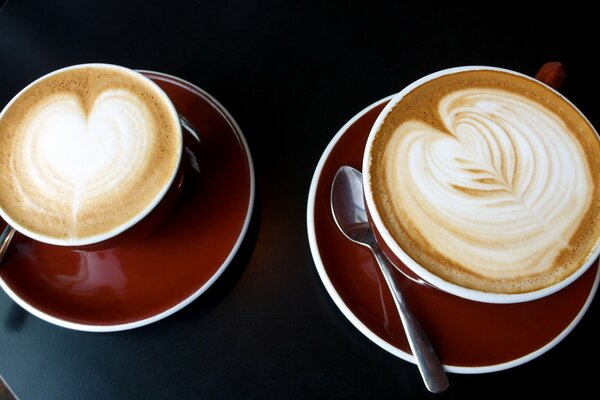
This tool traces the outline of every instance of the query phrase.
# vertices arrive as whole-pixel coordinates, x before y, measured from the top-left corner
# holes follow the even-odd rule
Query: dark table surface
[[[565,64],[569,78],[561,91],[585,113],[594,125],[600,125],[600,90],[594,62],[598,38],[596,13],[569,1],[560,8],[526,3],[482,2],[475,9],[449,2],[440,8],[428,2],[376,1],[319,2],[295,1],[154,1],[0,0],[0,109],[26,84],[53,69],[85,62],[105,62],[170,73],[194,83],[216,97],[240,124],[253,156],[257,186],[255,211],[241,251],[226,271],[207,292],[176,314],[142,328],[112,333],[87,333],[54,326],[24,311],[4,293],[0,292],[0,373],[21,399],[190,399],[428,398],[415,366],[384,351],[361,334],[337,309],[318,276],[309,247],[306,225],[307,198],[313,172],[324,149],[341,126],[364,107],[395,92],[421,76],[446,67],[475,64],[501,66],[532,75],[545,61],[558,60]],[[518,398],[568,395],[576,399],[592,393],[600,376],[598,334],[599,305],[597,297],[577,327],[558,345],[532,361],[512,369],[484,374],[449,374],[450,389],[439,398]]]

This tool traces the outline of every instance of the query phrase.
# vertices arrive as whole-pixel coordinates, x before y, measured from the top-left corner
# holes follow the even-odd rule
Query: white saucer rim
[[[239,250],[248,230],[253,212],[255,197],[255,178],[254,165],[249,147],[241,129],[233,117],[225,107],[211,95],[196,85],[182,78],[161,72],[146,70],[136,70],[136,71],[164,77],[194,89],[217,109],[225,118],[235,132],[247,158],[250,183],[249,200],[243,226],[233,247],[225,260],[213,275],[200,287],[193,293],[175,305],[157,314],[135,321],[120,324],[106,325],[98,325],[72,322],[49,314],[34,307],[27,302],[14,292],[0,275],[0,287],[20,306],[37,317],[45,321],[58,326],[74,330],[90,332],[112,332],[128,330],[145,326],[163,319],[175,313],[191,303],[207,290],[223,274]]]
[[[414,357],[410,354],[394,346],[373,332],[355,315],[345,303],[328,276],[322,259],[319,252],[314,221],[314,211],[316,200],[316,192],[323,168],[331,152],[349,128],[357,121],[374,108],[391,100],[395,95],[390,95],[373,103],[362,110],[347,121],[331,140],[320,157],[311,181],[307,204],[307,227],[310,250],[319,276],[327,292],[342,313],[360,332],[377,345],[392,354],[406,361],[416,364]],[[600,269],[598,267],[593,285],[584,304],[568,325],[552,340],[541,347],[527,354],[513,360],[498,364],[470,367],[444,364],[444,368],[447,372],[465,374],[480,374],[500,371],[512,368],[526,363],[542,355],[557,345],[571,332],[584,316],[594,297],[600,282]]]

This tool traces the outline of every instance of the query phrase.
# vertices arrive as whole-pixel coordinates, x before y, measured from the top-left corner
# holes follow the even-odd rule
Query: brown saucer
[[[194,85],[179,78],[156,72],[141,71],[153,80],[168,94],[178,111],[198,132],[201,140],[200,144],[186,138],[187,148],[197,157],[199,173],[192,169],[186,174],[181,194],[170,216],[149,236],[110,250],[98,251],[76,251],[57,246],[45,245],[16,233],[0,267],[0,286],[20,305],[35,315],[49,322],[68,328],[89,331],[115,331],[139,327],[161,319],[179,310],[205,292],[228,266],[239,248],[246,233],[252,212],[255,186],[253,166],[249,150],[242,132],[230,114],[212,97]],[[5,222],[0,219],[0,229],[5,228]]]
[[[522,364],[539,356],[560,342],[575,326],[583,316],[592,300],[598,286],[600,275],[597,261],[584,275],[563,290],[539,300],[515,304],[493,304],[471,301],[442,292],[429,286],[410,281],[397,272],[412,310],[429,337],[441,360],[449,372],[466,373],[480,373],[502,370]],[[341,166],[348,165],[361,170],[363,153],[370,129],[378,115],[392,96],[375,103],[359,113],[344,126],[331,141],[321,158],[313,177],[308,200],[307,221],[310,246],[319,275],[327,291],[337,306],[355,327],[372,341],[389,352],[403,359],[414,363],[403,329],[391,296],[369,250],[349,242],[336,227],[330,208],[330,190],[334,175]]]

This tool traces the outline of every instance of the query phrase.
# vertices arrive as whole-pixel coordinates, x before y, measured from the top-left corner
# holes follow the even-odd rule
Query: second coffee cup
[[[575,106],[555,90],[528,76],[499,68],[473,66],[448,69],[427,76],[413,83],[396,95],[384,109],[371,130],[364,155],[363,172],[367,206],[389,256],[399,261],[420,278],[446,292],[472,300],[496,303],[512,303],[538,299],[562,289],[583,274],[597,258],[600,251],[600,141],[594,128]]]

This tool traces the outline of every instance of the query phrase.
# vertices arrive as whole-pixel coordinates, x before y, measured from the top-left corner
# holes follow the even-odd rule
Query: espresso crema
[[[411,91],[389,112],[374,139],[370,156],[371,189],[376,207],[387,229],[404,252],[421,266],[448,281],[469,288],[498,293],[522,293],[544,288],[568,277],[590,257],[600,237],[600,142],[594,129],[578,111],[558,94],[531,79],[496,70],[475,70],[443,75],[427,82]]]
[[[77,242],[108,233],[129,223],[163,196],[178,167],[182,144],[177,114],[163,92],[151,81],[132,71],[115,66],[92,65],[65,69],[36,81],[17,96],[0,115],[0,210],[4,216],[17,225],[38,236],[52,241]]]

